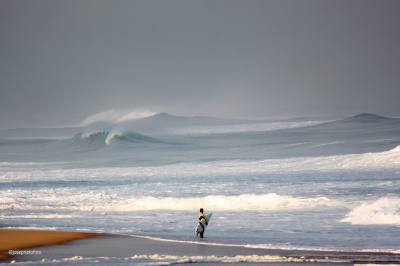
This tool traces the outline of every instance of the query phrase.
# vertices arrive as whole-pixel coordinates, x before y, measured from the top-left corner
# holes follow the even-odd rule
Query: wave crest
[[[91,132],[81,133],[77,134],[74,138],[75,142],[80,140],[86,142],[90,146],[98,146],[109,145],[116,141],[124,141],[134,143],[139,143],[143,142],[152,143],[163,143],[160,140],[141,134],[134,132],[124,132],[124,133],[109,131],[97,131]]]
[[[87,126],[94,123],[107,123],[116,124],[147,117],[152,116],[156,114],[156,112],[141,110],[131,110],[133,109],[125,110],[121,110],[111,109],[94,114],[87,117],[78,124],[81,126]]]
[[[341,222],[362,225],[382,224],[391,225],[400,225],[400,198],[394,197],[383,197],[371,202],[365,202],[351,210]]]

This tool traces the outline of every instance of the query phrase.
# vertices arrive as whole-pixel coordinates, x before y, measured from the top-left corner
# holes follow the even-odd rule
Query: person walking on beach
[[[204,209],[202,208],[201,207],[198,215],[199,223],[197,232],[196,232],[198,237],[200,234],[200,238],[203,238],[204,236],[205,229],[208,224],[208,222],[206,218],[204,213]]]

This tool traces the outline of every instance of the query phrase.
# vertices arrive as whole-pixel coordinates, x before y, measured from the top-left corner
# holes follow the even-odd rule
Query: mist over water
[[[367,249],[398,250],[400,218],[399,200],[400,186],[400,120],[369,114],[362,114],[344,119],[327,121],[304,119],[276,120],[252,120],[178,116],[165,113],[132,113],[107,112],[87,118],[79,127],[59,129],[24,129],[0,131],[0,222],[5,226],[55,228],[70,230],[86,230],[162,236],[191,240],[196,220],[196,211],[201,207],[214,213],[207,235],[209,241],[258,245],[286,248]]]
[[[98,0],[64,1],[41,0],[31,1],[1,0],[0,6],[0,228],[32,228],[113,233],[140,236],[132,242],[143,244],[145,239],[164,249],[135,245],[135,250],[143,253],[125,257],[83,257],[59,258],[42,260],[22,262],[20,264],[143,265],[173,265],[183,263],[309,263],[308,256],[320,257],[322,263],[350,260],[365,262],[400,262],[400,51],[400,0],[342,0],[330,1],[308,0],[270,0],[266,1],[220,0],[189,1],[185,0],[153,1]],[[192,246],[199,207],[213,214],[204,239]],[[120,253],[119,245],[131,248],[116,237],[117,244],[105,248],[112,253]],[[251,256],[252,248],[268,249]],[[214,247],[225,249],[229,254],[221,255]],[[186,254],[189,242],[194,254]],[[206,254],[201,245],[210,245]],[[161,254],[170,250],[174,254]]]

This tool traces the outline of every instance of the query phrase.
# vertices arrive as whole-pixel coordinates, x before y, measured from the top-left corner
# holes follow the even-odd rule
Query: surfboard
[[[205,217],[208,222],[209,223],[212,216],[212,213],[208,213],[210,214],[205,215]]]
[[[199,222],[195,228],[195,234],[197,235],[199,233],[203,232],[203,228],[200,224]],[[212,213],[210,213],[204,216],[208,222],[209,225],[212,215]],[[206,229],[208,225],[207,225],[203,223],[201,223],[204,227],[204,232],[205,230]]]

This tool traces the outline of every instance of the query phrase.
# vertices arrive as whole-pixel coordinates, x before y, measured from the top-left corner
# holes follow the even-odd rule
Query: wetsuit
[[[208,223],[207,219],[205,218],[204,213],[200,212],[199,211],[198,217],[199,219],[199,223],[203,230],[202,231],[201,233],[200,231],[200,237],[203,238],[205,230],[205,225],[209,224]]]

